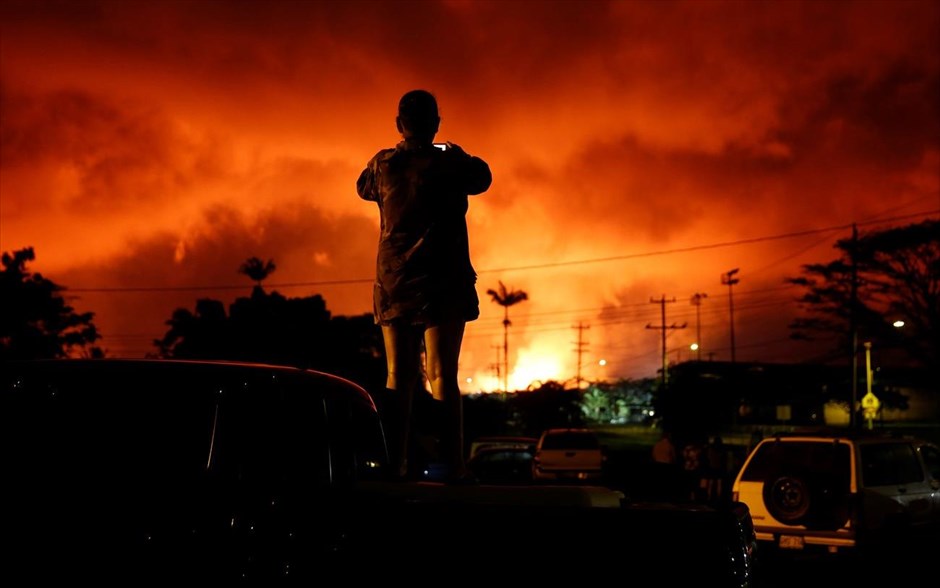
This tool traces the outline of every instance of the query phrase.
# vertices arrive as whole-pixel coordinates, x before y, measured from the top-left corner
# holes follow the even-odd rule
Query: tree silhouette
[[[256,288],[261,289],[263,280],[276,270],[276,266],[271,258],[265,262],[257,257],[251,257],[244,262],[240,267],[238,272],[247,276],[251,279],[256,282]]]
[[[524,434],[537,437],[544,429],[559,427],[580,427],[584,425],[583,414],[581,408],[581,395],[580,391],[568,388],[561,382],[550,380],[540,383],[537,387],[533,387],[526,394],[512,394],[512,401],[524,421]]]
[[[936,369],[940,361],[940,221],[928,220],[917,224],[871,232],[854,238],[839,240],[835,245],[841,252],[840,257],[827,263],[803,265],[803,277],[790,278],[786,281],[805,287],[805,293],[798,299],[805,313],[790,324],[794,338],[810,339],[819,334],[836,335],[837,351],[848,348],[853,323],[861,340],[875,341],[875,346],[882,351],[890,349],[903,351],[904,355],[929,368]],[[894,328],[893,323],[899,319],[904,321],[904,328]]]
[[[491,296],[493,301],[504,307],[504,317],[503,321],[504,331],[503,361],[504,365],[503,376],[503,389],[508,392],[508,329],[511,324],[508,315],[508,311],[509,307],[528,299],[527,293],[520,290],[507,289],[503,283],[499,281],[499,290],[488,289],[487,294]]]
[[[85,356],[100,357],[104,352],[92,344],[101,337],[92,321],[95,314],[90,312],[78,314],[66,302],[61,293],[65,288],[45,278],[41,274],[29,272],[25,265],[35,259],[34,248],[29,247],[2,255],[3,269],[0,273],[0,299],[3,303],[0,307],[0,358],[8,359],[60,358],[69,356],[78,350]]]
[[[194,311],[179,307],[165,323],[168,329],[162,338],[153,340],[159,357],[183,359],[217,359],[289,365],[324,371],[350,379],[370,390],[382,390],[386,379],[384,349],[381,332],[370,313],[349,317],[332,317],[321,295],[289,299],[278,292],[265,293],[257,286],[250,297],[238,297],[226,308],[221,300],[197,299]]]

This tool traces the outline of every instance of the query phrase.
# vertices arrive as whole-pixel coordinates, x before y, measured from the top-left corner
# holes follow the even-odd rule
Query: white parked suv
[[[925,441],[860,431],[828,430],[803,433],[792,433],[764,439],[751,451],[737,475],[732,488],[733,498],[749,506],[759,544],[782,549],[827,548],[831,553],[841,549],[882,544],[924,530],[931,536],[940,528],[940,446]]]

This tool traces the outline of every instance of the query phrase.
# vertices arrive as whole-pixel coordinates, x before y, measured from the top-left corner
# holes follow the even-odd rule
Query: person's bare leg
[[[428,328],[425,332],[426,367],[427,375],[434,397],[442,400],[444,404],[443,443],[452,477],[459,478],[467,475],[464,456],[463,417],[461,393],[458,382],[458,369],[459,357],[465,325],[464,321],[451,321]]]
[[[393,407],[385,412],[384,418],[394,420],[385,424],[391,429],[390,440],[393,464],[393,471],[399,476],[405,476],[407,472],[407,458],[409,449],[413,396],[419,372],[420,340],[416,335],[416,331],[408,326],[390,325],[383,325],[382,329],[387,361],[387,378],[386,387],[393,396],[392,401]]]

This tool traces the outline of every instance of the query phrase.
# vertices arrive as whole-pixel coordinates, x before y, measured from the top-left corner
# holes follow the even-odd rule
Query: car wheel
[[[844,526],[850,515],[848,491],[825,475],[810,476],[802,473],[789,472],[770,477],[764,484],[763,495],[764,503],[767,510],[773,517],[784,524],[795,525],[801,524],[812,530],[834,530]]]
[[[766,509],[774,518],[783,523],[792,525],[801,524],[809,513],[812,505],[810,488],[803,476],[787,473],[770,477],[765,482],[763,488],[763,500]]]

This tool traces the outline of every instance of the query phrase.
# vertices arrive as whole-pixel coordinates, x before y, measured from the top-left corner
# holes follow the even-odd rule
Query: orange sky
[[[940,3],[897,0],[869,2],[461,1],[443,2],[3,1],[0,10],[0,125],[0,251],[34,246],[37,258],[30,268],[71,289],[77,311],[93,311],[109,355],[142,356],[176,307],[194,308],[197,296],[230,300],[250,293],[251,282],[236,270],[247,257],[273,258],[278,267],[266,285],[290,297],[321,293],[334,314],[369,313],[378,223],[376,205],[359,200],[353,184],[374,152],[398,141],[393,119],[399,95],[418,86],[435,92],[441,104],[441,140],[450,140],[489,161],[495,178],[491,190],[472,199],[468,219],[483,315],[468,327],[460,365],[466,391],[495,387],[493,367],[502,338],[502,310],[484,293],[499,283],[528,292],[529,300],[511,308],[510,355],[512,388],[537,379],[572,379],[577,370],[578,324],[582,324],[582,378],[655,376],[661,355],[661,307],[650,300],[666,296],[666,325],[687,323],[687,328],[667,330],[670,359],[689,360],[697,324],[692,294],[707,293],[700,309],[702,358],[730,359],[728,292],[720,274],[740,267],[734,291],[736,354],[738,361],[804,361],[818,351],[786,340],[798,293],[782,280],[799,274],[801,264],[832,259],[834,240],[849,236],[847,228],[776,239],[770,237],[860,223],[861,231],[918,221],[940,212]],[[158,290],[235,285],[238,289]]]

